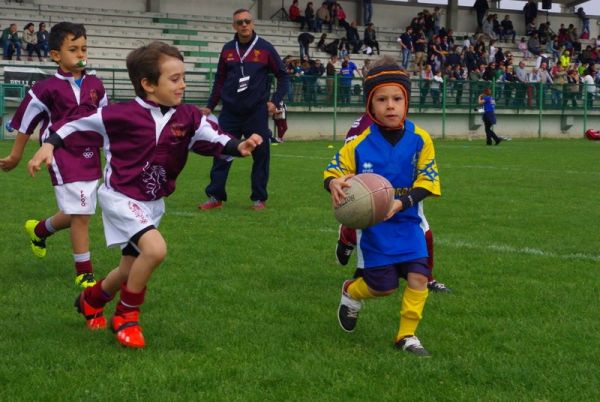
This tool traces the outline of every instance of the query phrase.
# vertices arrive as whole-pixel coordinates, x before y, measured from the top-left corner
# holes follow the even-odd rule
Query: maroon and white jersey
[[[347,142],[351,139],[361,134],[369,127],[373,124],[373,121],[366,112],[361,117],[355,120],[346,135],[345,142]]]
[[[103,138],[106,161],[104,180],[106,186],[133,199],[141,201],[153,201],[169,195],[175,190],[175,182],[186,162],[189,151],[210,156],[220,156],[224,147],[232,138],[228,135],[220,132],[215,124],[207,120],[196,106],[183,104],[169,109],[163,114],[160,106],[139,97],[131,101],[113,104],[100,109],[93,114],[50,129],[63,139],[65,149],[81,141],[79,137]]]
[[[35,83],[21,103],[11,121],[11,126],[24,134],[31,135],[40,123],[40,142],[44,141],[49,134],[48,127],[57,122],[89,114],[108,104],[107,97],[101,80],[91,73],[83,72],[79,86],[75,81],[72,74],[63,72],[59,68],[54,76]],[[53,163],[48,167],[53,185],[60,185],[71,182],[95,180],[101,178],[101,168],[99,152],[99,144],[89,144],[83,143],[74,145],[68,149],[59,149],[55,152]]]

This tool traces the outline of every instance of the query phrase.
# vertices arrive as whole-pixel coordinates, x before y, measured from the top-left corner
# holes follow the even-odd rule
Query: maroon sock
[[[50,232],[46,227],[46,220],[43,220],[39,222],[38,223],[34,229],[34,231],[35,235],[42,239],[46,238],[54,234],[54,232]]]
[[[146,287],[139,293],[133,293],[127,288],[126,283],[122,283],[121,290],[120,300],[116,307],[115,315],[122,315],[129,312],[135,311],[139,311],[140,307],[144,302]]]
[[[86,260],[88,261],[75,262],[75,265],[76,275],[78,275],[86,273],[92,273],[93,269],[91,260]]]
[[[430,274],[428,278],[429,283],[430,282],[434,280],[433,273],[432,273],[434,266],[434,258],[433,239],[433,235],[430,229],[425,233],[428,256],[428,265],[430,269]]]
[[[95,285],[84,290],[84,297],[86,302],[95,308],[100,308],[104,306],[114,298],[114,295],[111,295],[104,291],[101,286],[104,280],[103,278],[102,280],[98,281]]]

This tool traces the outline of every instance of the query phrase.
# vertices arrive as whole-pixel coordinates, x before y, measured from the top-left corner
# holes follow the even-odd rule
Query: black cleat
[[[401,350],[415,355],[419,357],[430,357],[431,355],[422,345],[418,338],[414,336],[408,336],[396,342],[395,345],[396,348]]]
[[[347,288],[354,280],[346,280],[343,284],[342,289],[342,293],[339,307],[338,308],[338,321],[343,330],[347,332],[351,332],[355,330],[359,312],[363,306],[362,302],[351,297],[347,292]]]

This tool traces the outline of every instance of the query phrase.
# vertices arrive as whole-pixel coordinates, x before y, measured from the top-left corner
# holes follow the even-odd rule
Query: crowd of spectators
[[[0,39],[0,44],[3,54],[3,60],[11,60],[14,55],[17,60],[21,60],[22,51],[27,51],[27,60],[32,62],[34,52],[37,56],[39,61],[43,61],[48,55],[49,46],[48,43],[49,34],[46,28],[46,24],[42,22],[38,24],[38,29],[36,32],[34,23],[31,22],[26,24],[20,36],[19,34],[17,24],[13,23],[3,30]]]

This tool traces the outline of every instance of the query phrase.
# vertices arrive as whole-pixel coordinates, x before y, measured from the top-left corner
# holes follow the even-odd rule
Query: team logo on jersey
[[[152,197],[153,200],[158,198],[159,191],[162,189],[163,184],[167,182],[166,175],[166,171],[164,167],[160,165],[151,165],[148,161],[145,166],[141,175],[145,188],[145,192]]]
[[[82,154],[85,159],[91,159],[94,155],[94,153],[92,149],[88,147],[87,147]]]
[[[226,57],[226,61],[233,61],[235,60],[234,53],[231,51],[227,53],[225,57]]]
[[[180,138],[185,136],[185,127],[183,124],[179,123],[172,123],[170,126],[171,134],[175,137]]]
[[[99,104],[98,95],[96,90],[95,89],[91,89],[89,95],[92,102],[93,103],[98,106]]]
[[[254,60],[254,61],[258,61],[260,60],[260,56],[262,52],[259,50],[255,50],[257,49],[253,50]]]
[[[131,201],[128,201],[128,206],[130,210],[134,215],[137,220],[142,224],[147,224],[148,220],[145,215],[144,212],[139,205]]]
[[[362,165],[362,173],[372,173],[373,171],[373,164],[370,162],[364,162]]]

